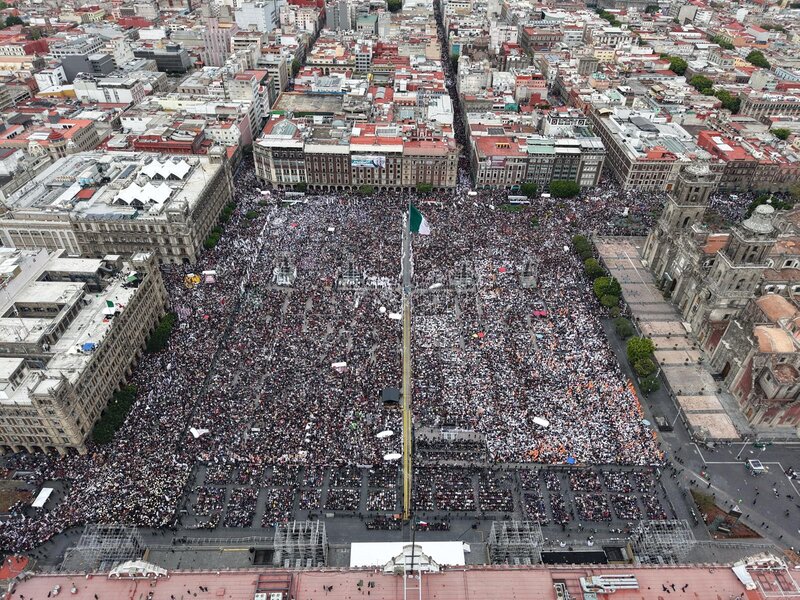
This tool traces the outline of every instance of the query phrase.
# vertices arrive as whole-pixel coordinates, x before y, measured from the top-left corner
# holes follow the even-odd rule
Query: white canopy
[[[39,508],[43,507],[49,498],[52,493],[53,493],[54,489],[49,487],[43,487],[37,496],[34,500],[31,505],[34,508]]]
[[[744,564],[738,564],[738,563],[732,567],[733,572],[739,580],[745,587],[748,590],[755,590],[757,587],[752,577]]]
[[[533,421],[535,424],[545,428],[549,427],[549,421],[541,417],[535,417],[534,416]]]
[[[153,161],[144,166],[140,171],[151,179],[157,176],[163,179],[167,179],[171,177],[179,179],[183,179],[191,169],[190,165],[184,159],[178,162],[168,161],[163,162]]]
[[[109,572],[109,578],[130,578],[134,579],[139,578],[162,577],[166,577],[168,573],[167,570],[148,562],[140,560],[126,561],[113,569]]]
[[[350,562],[350,568],[373,567],[383,567],[393,559],[402,554],[406,546],[411,547],[407,542],[376,542],[374,543],[351,543]],[[461,541],[451,541],[421,542],[417,541],[415,552],[421,552],[440,565],[461,566],[465,564],[464,547]],[[415,558],[415,562],[420,558]]]
[[[161,205],[169,199],[172,193],[172,188],[165,183],[162,183],[156,186],[149,182],[143,186],[133,183],[126,188],[120,191],[115,198],[115,202],[120,201],[127,205],[137,202],[143,205],[150,204]]]

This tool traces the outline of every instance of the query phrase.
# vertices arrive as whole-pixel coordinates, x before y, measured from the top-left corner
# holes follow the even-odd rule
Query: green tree
[[[433,185],[429,183],[418,183],[416,186],[417,193],[422,194],[427,194],[431,193],[433,189]]]
[[[11,16],[7,17],[5,21],[5,27],[9,27],[15,25],[24,25],[25,23],[20,17],[11,15],[13,16]]]
[[[460,55],[457,53],[455,53],[450,55],[450,65],[453,72],[453,73],[457,73],[458,71],[458,66]]]
[[[588,238],[584,235],[576,234],[571,239],[573,246],[578,252],[584,249],[591,249],[591,244]]]
[[[236,206],[234,202],[229,202],[222,210],[220,214],[219,219],[220,223],[227,223],[235,210]]]
[[[251,210],[253,209],[249,210],[245,213],[244,217],[249,220],[253,220],[258,217],[259,213],[257,210]]]
[[[723,89],[721,89],[714,92],[715,97],[721,101],[724,108],[735,114],[739,112],[741,102],[739,97]]]
[[[770,69],[771,65],[770,64],[762,52],[758,50],[753,50],[747,55],[746,60],[755,66],[766,69]]]
[[[589,258],[584,261],[584,267],[586,275],[589,279],[593,280],[604,275],[605,271],[597,259],[593,258]]]
[[[592,246],[589,240],[584,235],[577,235],[572,238],[573,246],[576,252],[582,260],[587,260],[593,256]]]
[[[610,309],[616,307],[618,307],[619,303],[619,297],[615,295],[603,295],[600,299],[601,305],[605,307]]]
[[[358,194],[362,196],[369,196],[373,195],[375,191],[373,186],[364,184],[366,185],[361,185],[358,189]]]
[[[710,41],[717,44],[721,47],[728,50],[732,50],[735,48],[733,44],[725,39],[718,35],[713,35],[715,36],[711,36]]]
[[[519,191],[521,194],[526,196],[530,198],[536,196],[538,189],[537,184],[532,182],[521,183]]]
[[[395,13],[402,9],[402,0],[388,0],[387,7],[390,12]]]
[[[648,377],[639,380],[639,386],[642,392],[647,395],[660,389],[660,382],[658,378],[654,377]]]
[[[800,201],[800,183],[796,183],[788,185],[788,191],[794,203]]]
[[[147,352],[152,353],[158,352],[166,347],[170,336],[177,319],[176,313],[169,312],[164,315],[147,341],[146,348]]]
[[[634,365],[640,360],[646,358],[650,358],[655,348],[654,343],[649,338],[639,337],[632,337],[627,342],[626,347],[627,357],[629,362]]]
[[[215,247],[219,241],[223,232],[221,227],[215,226],[209,233],[208,237],[204,240],[203,245],[205,249],[211,249]]]
[[[94,442],[101,445],[106,444],[112,441],[115,432],[122,426],[127,415],[135,402],[137,391],[136,385],[128,385],[113,394],[106,407],[100,419],[95,425],[92,431],[92,438]]]
[[[304,193],[307,191],[308,185],[306,182],[299,182],[293,185],[293,187],[294,191]]]
[[[640,378],[644,378],[648,377],[653,374],[656,370],[656,366],[654,362],[649,358],[643,358],[635,362],[633,366],[635,371]]]
[[[773,134],[776,137],[781,140],[786,140],[791,134],[791,130],[787,128],[776,128],[771,130]]]
[[[704,90],[713,90],[713,82],[707,77],[700,75],[695,75],[689,80],[689,84],[694,88],[704,94]]]
[[[603,19],[610,23],[612,26],[617,27],[621,25],[621,23],[613,14],[606,11],[602,9],[598,9],[597,14]]]
[[[793,194],[798,191],[796,183],[794,186],[790,186],[788,189],[792,197],[792,201],[786,201],[771,194],[761,194],[748,205],[747,215],[750,216],[757,206],[768,203],[772,205],[775,210],[788,210],[792,209],[798,197]]]
[[[615,330],[618,336],[623,340],[629,338],[635,334],[635,330],[632,324],[627,318],[620,317],[614,320],[614,324]]]
[[[678,56],[670,56],[669,59],[670,66],[670,70],[677,75],[683,75],[686,71],[688,67],[687,61],[682,58]]]
[[[647,5],[645,9],[645,13],[648,14],[653,14],[657,13],[661,10],[660,9],[658,5]]]
[[[621,287],[615,278],[608,276],[599,277],[594,280],[593,286],[593,290],[597,298],[601,299],[605,296],[615,296],[619,297],[621,294]]]
[[[291,69],[292,77],[296,77],[302,67],[302,62],[297,59],[293,59],[291,65]]]
[[[568,180],[552,180],[548,187],[550,194],[557,198],[571,198],[577,196],[580,192],[580,186],[576,182]]]

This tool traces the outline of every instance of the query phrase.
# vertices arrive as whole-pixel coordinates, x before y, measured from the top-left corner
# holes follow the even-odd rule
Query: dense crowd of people
[[[484,440],[447,446],[433,439],[420,448],[429,460],[650,465],[662,458],[600,326],[600,310],[568,241],[575,232],[610,234],[641,233],[654,222],[664,198],[654,194],[621,193],[606,183],[573,199],[540,198],[519,212],[504,209],[507,191],[468,193],[469,179],[463,170],[456,189],[417,199],[399,192],[366,198],[353,194],[309,196],[306,203],[282,206],[279,192],[263,195],[248,163],[235,176],[236,209],[215,248],[202,254],[197,264],[162,268],[172,309],[180,318],[166,351],[144,356],[132,379],[138,390],[137,401],[111,445],[92,447],[87,456],[6,456],[7,467],[34,472],[34,482],[64,480],[68,496],[52,510],[31,515],[19,509],[0,525],[0,546],[15,550],[33,548],[66,528],[88,522],[124,522],[146,527],[178,527],[189,496],[219,524],[218,485],[230,482],[249,487],[320,486],[324,466],[382,465],[387,454],[400,452],[401,412],[380,402],[382,390],[401,385],[401,323],[395,317],[401,306],[401,223],[412,198],[434,228],[430,236],[414,236],[413,402],[415,426],[466,428]],[[476,508],[471,483],[441,469],[439,485],[415,487],[417,506],[469,511]],[[254,496],[245,492],[227,496],[225,525],[237,526],[253,520]],[[359,479],[337,474],[324,508],[358,506],[352,491],[362,485]],[[291,518],[294,496],[272,488],[262,523],[266,525]],[[507,489],[487,480],[479,493],[482,502],[501,511],[509,507]],[[185,276],[207,270],[217,271],[216,282],[187,286]],[[551,511],[562,521],[570,511],[557,502],[560,487],[551,493]],[[391,493],[370,494],[369,506],[390,506]],[[320,496],[305,492],[298,504],[309,509],[320,506]],[[533,288],[520,284],[522,272],[536,274]]]

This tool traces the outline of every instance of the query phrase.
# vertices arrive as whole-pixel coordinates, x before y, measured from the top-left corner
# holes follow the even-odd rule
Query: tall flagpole
[[[403,423],[403,520],[408,521],[411,517],[412,473],[412,426],[413,428],[411,405],[412,388],[411,345],[411,281],[413,264],[411,252],[410,212],[411,202],[409,195],[408,209],[403,218],[403,247],[402,258],[403,292],[402,296],[403,306],[403,373],[402,377]]]

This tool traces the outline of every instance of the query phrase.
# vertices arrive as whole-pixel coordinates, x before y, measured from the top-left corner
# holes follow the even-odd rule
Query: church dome
[[[773,231],[773,224],[772,222],[775,210],[770,204],[763,204],[756,207],[751,216],[742,223],[742,227],[752,232],[760,234],[767,234]]]

